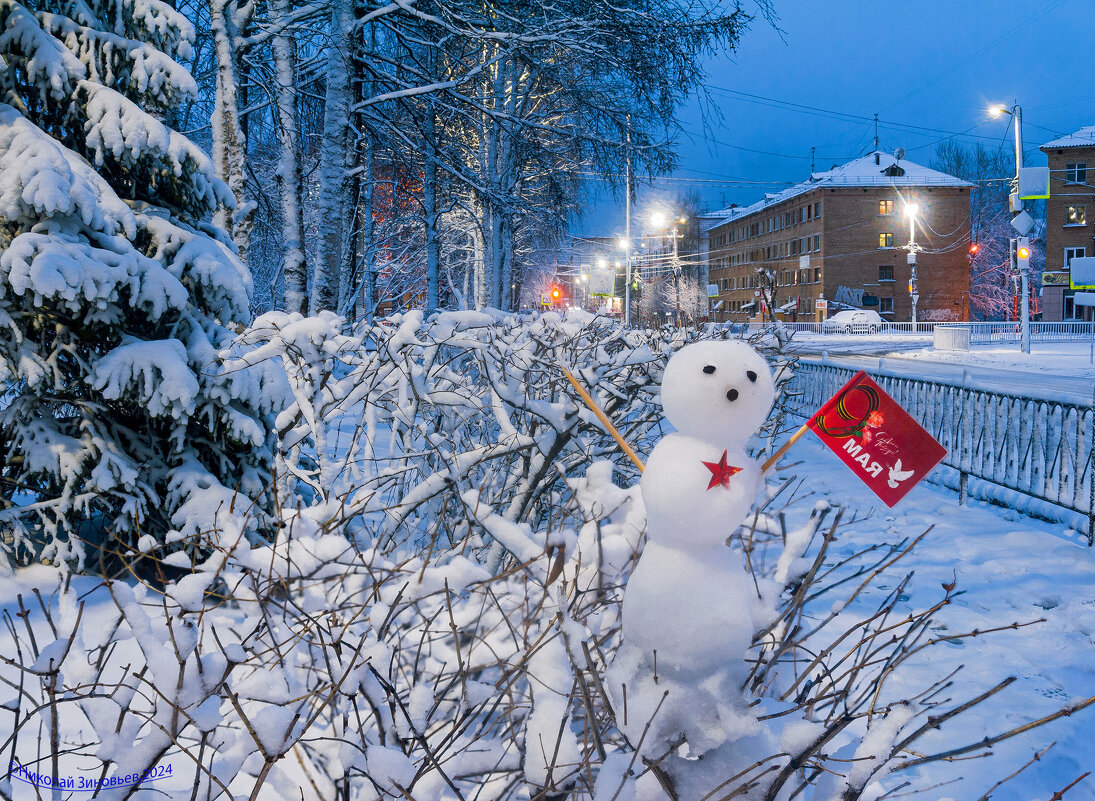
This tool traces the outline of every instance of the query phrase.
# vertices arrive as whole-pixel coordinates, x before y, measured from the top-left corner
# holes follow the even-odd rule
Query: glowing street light
[[[997,119],[1005,113],[1012,116],[1014,120],[1015,164],[1014,191],[1011,195],[1009,205],[1014,216],[1024,211],[1019,191],[1020,175],[1023,165],[1022,128],[1022,109],[1017,103],[1009,109],[1001,103],[989,108],[990,115]],[[1030,329],[1029,284],[1027,272],[1022,261],[1016,258],[1015,267],[1019,274],[1021,285],[1020,349],[1024,353],[1030,353]],[[1016,246],[1011,249],[1016,254],[1018,247],[1016,239]]]
[[[915,241],[916,220],[920,209],[916,203],[909,202],[905,204],[904,213],[909,221],[909,239],[907,261],[910,267],[910,273],[909,290],[911,302],[911,313],[912,331],[915,335],[917,328],[917,307],[918,303],[917,262],[916,258],[917,248]]]

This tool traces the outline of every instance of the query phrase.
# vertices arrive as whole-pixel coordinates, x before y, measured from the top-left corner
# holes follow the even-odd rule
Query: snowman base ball
[[[688,551],[668,548],[652,541],[646,547],[628,582],[622,606],[626,642],[641,653],[653,673],[685,682],[699,683],[714,675],[725,673],[729,680],[739,684],[745,680],[746,664],[742,658],[753,636],[752,582],[735,553],[722,545],[700,556]]]
[[[715,671],[700,681],[684,679],[662,670],[660,658],[656,675],[649,657],[626,643],[618,650],[606,677],[617,725],[645,758],[655,760],[663,757],[667,750],[683,743],[690,757],[702,756],[727,743],[761,733],[761,727],[752,711],[745,705],[731,671]]]

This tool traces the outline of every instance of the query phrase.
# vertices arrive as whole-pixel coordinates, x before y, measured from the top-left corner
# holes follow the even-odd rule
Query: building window
[[[814,283],[821,283],[821,267],[814,267]]]
[[[880,265],[878,269],[878,279],[880,282],[885,281],[894,281],[893,265]]]
[[[1066,269],[1070,269],[1070,261],[1074,258],[1082,258],[1086,256],[1086,247],[1071,247],[1064,249],[1064,261]]]
[[[1086,207],[1083,205],[1075,205],[1066,207],[1066,225],[1072,225],[1081,226],[1086,225]]]
[[[879,215],[887,216],[893,214],[894,208],[894,200],[879,200]]]
[[[893,313],[894,309],[894,299],[891,297],[879,297],[879,309],[880,313]]]
[[[1086,163],[1066,163],[1065,168],[1066,174],[1065,179],[1066,183],[1079,184],[1086,184],[1086,170],[1087,166]]]
[[[814,218],[817,219],[821,217],[820,201],[816,201],[814,204]]]
[[[799,213],[799,222],[806,222],[806,208],[801,206]]]
[[[815,233],[813,240],[813,251],[820,251],[820,235]]]
[[[891,233],[879,233],[879,248],[893,248],[893,239],[894,235]]]

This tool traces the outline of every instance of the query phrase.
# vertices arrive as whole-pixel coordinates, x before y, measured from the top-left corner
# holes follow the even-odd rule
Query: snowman
[[[665,417],[676,430],[656,444],[639,483],[647,514],[647,545],[626,586],[622,607],[623,643],[611,671],[612,684],[628,684],[629,728],[643,725],[661,702],[653,732],[668,741],[683,736],[696,754],[756,729],[737,691],[746,673],[745,656],[753,635],[753,606],[756,590],[738,555],[725,544],[730,535],[745,519],[763,482],[760,466],[746,452],[747,441],[765,420],[775,398],[773,376],[764,358],[745,343],[734,341],[705,341],[686,346],[670,358],[660,390]]]

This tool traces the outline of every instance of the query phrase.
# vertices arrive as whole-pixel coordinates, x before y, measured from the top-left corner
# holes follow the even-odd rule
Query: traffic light
[[[558,302],[561,296],[561,290],[557,287],[553,287],[551,291],[552,302]]]
[[[1030,249],[1030,241],[1028,237],[1019,237],[1016,241],[1016,249],[1017,263],[1020,270],[1025,270],[1029,269]]]
[[[971,258],[977,254],[979,250],[979,245],[976,243],[971,243],[968,250],[968,253]]]

